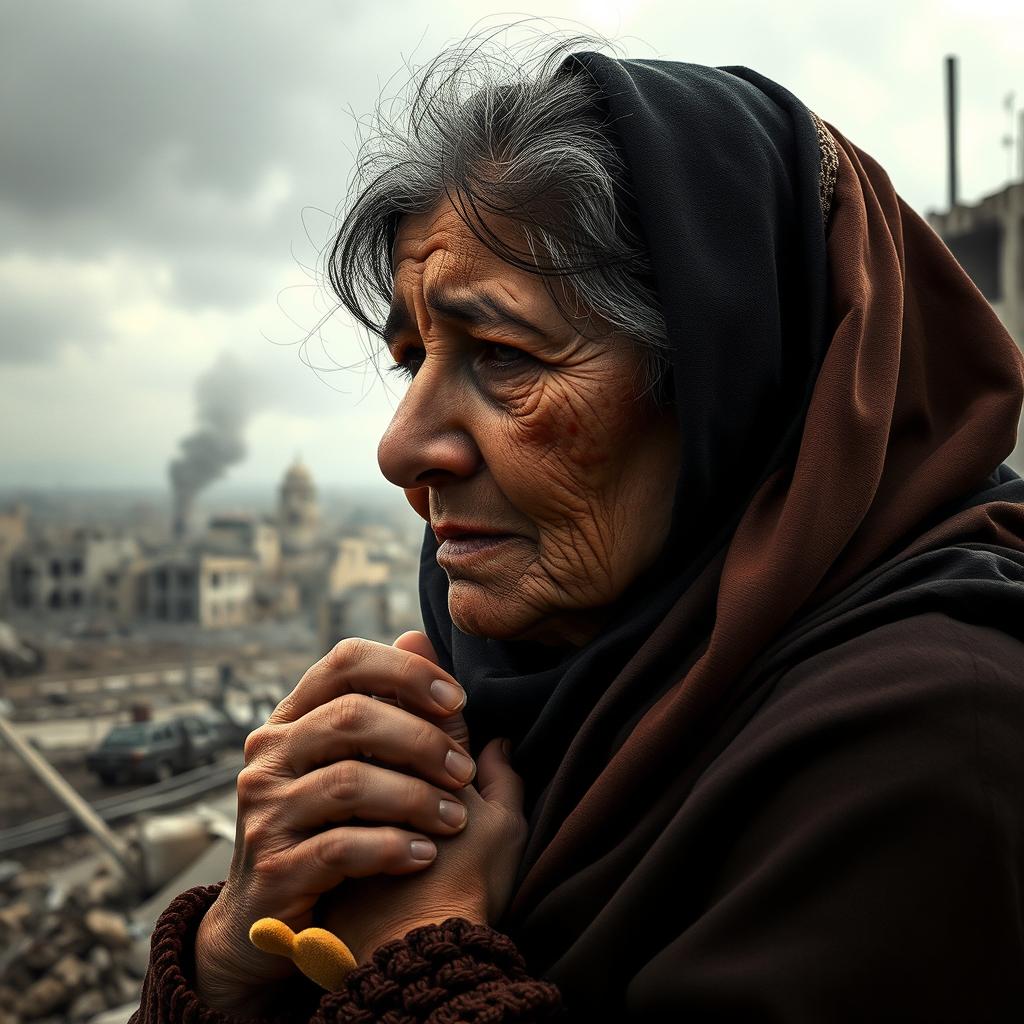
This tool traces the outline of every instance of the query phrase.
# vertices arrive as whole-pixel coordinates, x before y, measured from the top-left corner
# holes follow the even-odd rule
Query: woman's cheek
[[[608,463],[615,444],[614,425],[619,410],[610,408],[607,396],[590,381],[556,379],[549,382],[536,397],[529,414],[517,418],[518,443],[538,456],[557,463],[566,471],[583,480],[592,476]],[[610,412],[612,423],[607,422],[605,418]]]

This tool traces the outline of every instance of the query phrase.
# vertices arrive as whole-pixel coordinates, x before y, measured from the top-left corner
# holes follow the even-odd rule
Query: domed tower
[[[316,491],[310,471],[297,456],[295,461],[287,470],[279,489],[278,519],[281,537],[281,547],[286,554],[310,550],[316,543],[319,527],[319,512],[316,499]]]

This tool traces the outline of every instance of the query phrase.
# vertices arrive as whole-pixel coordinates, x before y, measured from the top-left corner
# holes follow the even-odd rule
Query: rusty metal
[[[137,867],[133,862],[127,846],[107,825],[91,806],[46,759],[43,755],[22,737],[4,715],[0,714],[0,734],[19,758],[65,806],[78,822],[93,835],[119,868],[128,878],[137,879]]]

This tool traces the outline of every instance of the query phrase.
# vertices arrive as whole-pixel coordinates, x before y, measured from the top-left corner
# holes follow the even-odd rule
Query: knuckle
[[[243,750],[245,761],[247,765],[263,748],[266,744],[267,740],[267,726],[263,725],[249,733],[244,743]]]
[[[414,750],[417,754],[425,757],[431,755],[439,745],[439,736],[444,734],[437,727],[418,717],[413,718],[411,742]],[[441,740],[440,745],[447,747],[446,741]]]
[[[402,804],[409,818],[424,816],[430,821],[437,820],[438,808],[441,799],[453,799],[449,795],[412,776],[402,775]]]
[[[314,844],[310,854],[320,865],[334,867],[347,864],[353,858],[356,842],[348,829],[340,829],[329,835],[322,836],[322,840]]]
[[[395,826],[385,826],[374,830],[379,833],[380,842],[377,850],[378,856],[382,864],[391,864],[400,863],[407,859],[410,839],[409,833]]]
[[[402,658],[399,662],[396,674],[394,679],[398,692],[402,694],[415,693],[420,696],[423,688],[422,677],[423,673],[417,661],[413,656]]]
[[[263,759],[269,750],[280,743],[288,726],[268,722],[249,733],[243,746],[243,753],[246,766],[256,759]]]
[[[371,708],[374,703],[371,698],[366,695],[357,693],[349,693],[337,698],[331,702],[329,717],[330,726],[335,731],[348,733],[357,732],[364,728]]]
[[[266,774],[259,769],[248,764],[239,773],[236,779],[236,791],[240,803],[244,805],[252,805],[260,802],[265,793],[268,782]]]
[[[245,821],[241,830],[242,841],[249,852],[258,851],[266,846],[273,831],[264,817],[255,817]]]
[[[368,655],[370,644],[365,639],[358,637],[347,637],[337,642],[333,647],[328,657],[332,668],[345,668],[363,659]]]
[[[363,763],[352,760],[346,760],[334,763],[330,772],[326,773],[325,782],[328,797],[337,802],[350,806],[357,803],[363,790],[365,780]]]
[[[252,872],[261,886],[276,888],[282,879],[289,877],[294,872],[294,867],[283,852],[277,852],[259,858],[253,863]]]
[[[294,716],[294,711],[298,703],[298,695],[300,691],[301,682],[293,690],[280,701],[270,716],[270,721],[276,722],[281,721],[290,721]]]

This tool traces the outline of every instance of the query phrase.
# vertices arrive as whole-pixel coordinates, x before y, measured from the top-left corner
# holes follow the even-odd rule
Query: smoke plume
[[[195,496],[206,486],[223,475],[229,466],[243,459],[246,453],[244,430],[252,411],[254,392],[247,372],[234,356],[226,352],[196,381],[196,429],[180,441],[180,454],[169,464],[169,474],[174,496],[174,534],[180,538],[187,531],[190,512]]]

